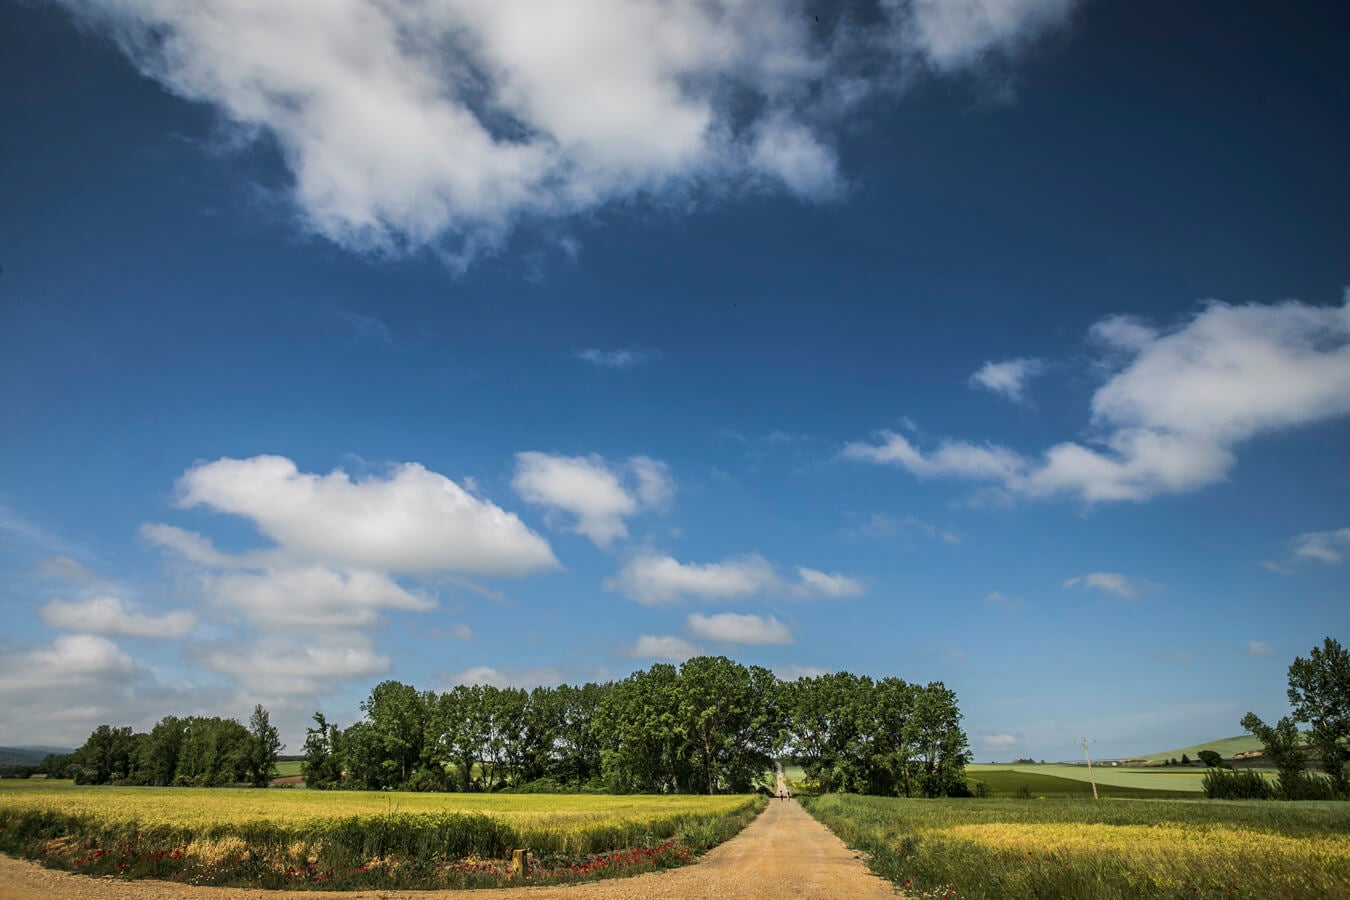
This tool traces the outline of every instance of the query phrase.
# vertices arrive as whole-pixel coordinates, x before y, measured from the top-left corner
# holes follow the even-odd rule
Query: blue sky
[[[295,749],[314,709],[349,723],[368,688],[388,677],[435,689],[466,679],[518,685],[615,678],[655,661],[710,651],[793,675],[838,669],[945,683],[958,692],[977,759],[1072,758],[1080,734],[1111,758],[1236,734],[1241,714],[1283,715],[1286,666],[1328,634],[1346,639],[1350,508],[1350,132],[1343,21],[1320,5],[1186,4],[1053,0],[814,4],[730,0],[665,8],[644,0],[574,0],[543,15],[528,3],[350,4],[316,19],[308,3],[269,3],[267,16],[223,0],[178,11],[129,1],[9,4],[0,13],[0,554],[0,744],[76,744],[101,721],[147,726],[168,713],[244,714],[264,702]]]

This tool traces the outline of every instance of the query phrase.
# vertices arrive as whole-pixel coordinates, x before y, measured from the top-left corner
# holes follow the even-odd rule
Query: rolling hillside
[[[1132,758],[1151,761],[1164,762],[1173,758],[1179,759],[1184,754],[1195,760],[1199,751],[1208,749],[1217,752],[1225,759],[1231,759],[1235,754],[1249,751],[1262,749],[1261,742],[1254,736],[1249,734],[1226,738],[1167,751],[1137,756]]]

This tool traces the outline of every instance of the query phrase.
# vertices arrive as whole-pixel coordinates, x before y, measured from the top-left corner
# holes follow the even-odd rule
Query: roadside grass
[[[837,833],[849,846],[867,853],[872,870],[918,895],[969,898],[1109,898],[1224,896],[1309,898],[1350,897],[1350,803],[1261,803],[1160,800],[919,800],[829,795],[802,801],[810,813]]]
[[[57,783],[44,786],[0,787],[0,850],[42,861],[48,865],[97,876],[152,877],[192,883],[270,888],[316,886],[357,889],[489,887],[515,883],[548,884],[630,874],[682,864],[737,833],[764,807],[764,799],[746,796],[475,795],[207,789],[81,787]],[[529,849],[532,865],[523,878],[511,872],[509,860],[514,849]]]

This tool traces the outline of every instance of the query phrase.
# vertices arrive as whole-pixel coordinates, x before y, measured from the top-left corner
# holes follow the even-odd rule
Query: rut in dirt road
[[[0,856],[0,896],[8,900],[47,900],[52,897],[79,900],[170,900],[183,897],[198,900],[371,900],[497,900],[551,898],[562,900],[645,900],[649,898],[764,898],[803,898],[869,900],[902,896],[895,886],[869,872],[863,862],[834,835],[808,815],[796,802],[775,800],[735,838],[707,853],[698,863],[674,870],[574,886],[465,891],[380,891],[358,892],[288,891],[195,887],[176,883],[96,879],[45,869],[33,863]]]

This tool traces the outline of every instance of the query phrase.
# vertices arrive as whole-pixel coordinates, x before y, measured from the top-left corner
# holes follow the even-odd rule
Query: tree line
[[[148,732],[136,733],[129,727],[97,726],[83,745],[70,754],[48,756],[39,769],[52,777],[70,777],[80,784],[115,784],[169,786],[217,786],[246,783],[264,787],[275,775],[277,758],[283,746],[267,710],[257,704],[247,727],[233,719],[192,716],[185,717],[165,716]]]
[[[439,693],[390,680],[376,685],[360,706],[364,718],[342,729],[317,711],[306,734],[301,771],[309,788],[334,789],[488,792],[503,791],[650,793],[744,793],[767,787],[766,776],[776,761],[795,762],[819,791],[931,797],[965,795],[964,767],[971,757],[955,694],[938,681],[924,685],[841,672],[783,682],[767,669],[719,657],[694,657],[681,665],[657,664],[616,682],[523,689],[463,684]],[[274,775],[281,743],[265,709],[258,705],[247,727],[232,719],[165,716],[147,734],[101,724],[73,755],[48,758],[41,770],[87,784],[215,786],[242,783],[265,785]]]
[[[614,683],[520,689],[466,684],[438,693],[389,680],[376,686],[361,706],[365,718],[343,729],[317,713],[307,733],[302,773],[311,788],[489,791],[508,790],[691,793],[740,793],[756,790],[776,760],[796,761],[820,790],[911,796],[952,796],[965,794],[964,767],[971,757],[954,693],[938,682],[918,686],[895,678],[873,679],[844,672],[783,682],[766,668],[742,665],[724,657],[696,657],[680,665],[658,664]]]

